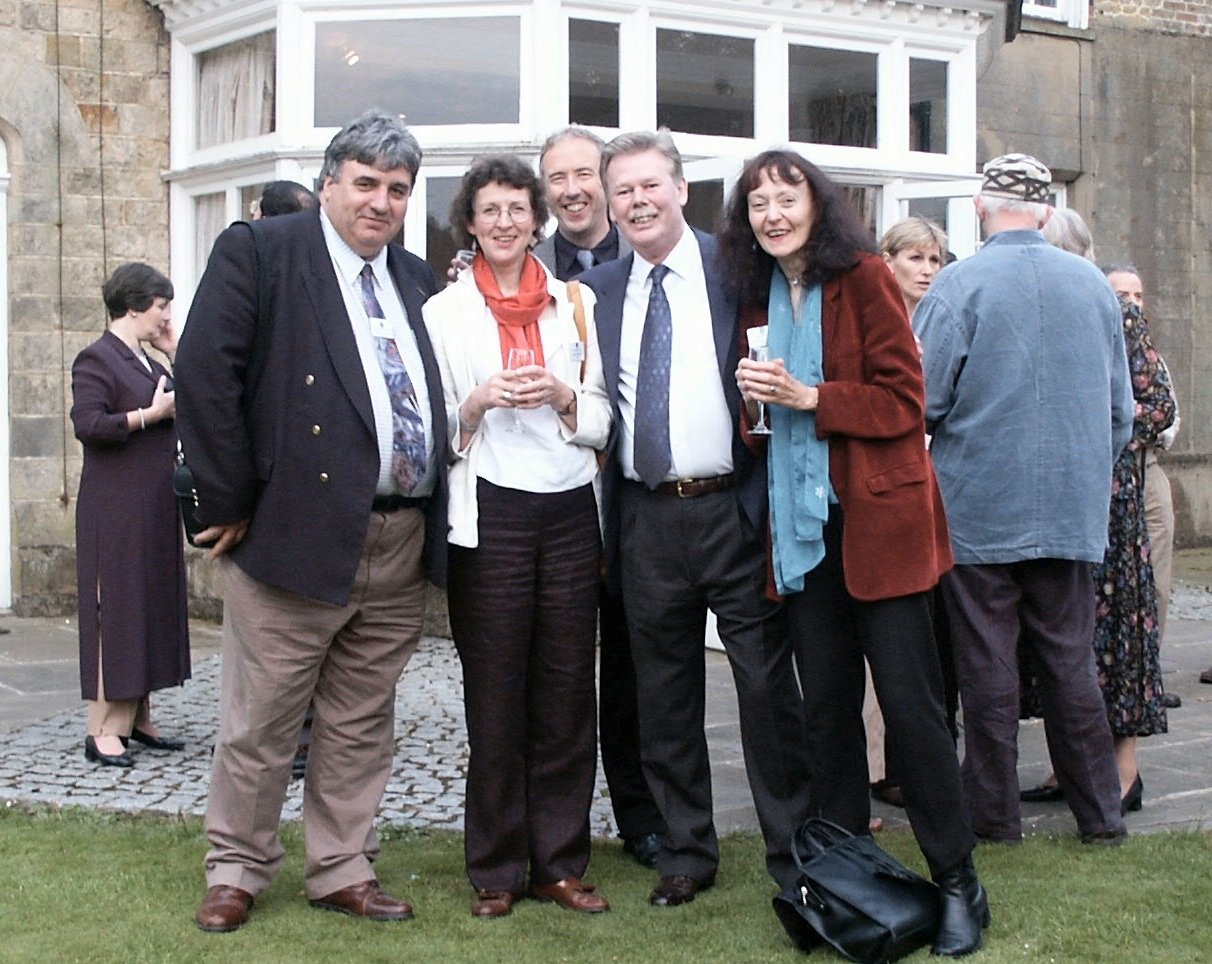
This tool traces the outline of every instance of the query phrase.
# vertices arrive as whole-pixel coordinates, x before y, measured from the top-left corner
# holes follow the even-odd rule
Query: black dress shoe
[[[625,838],[623,845],[625,851],[632,856],[637,863],[646,868],[656,868],[663,837],[662,833],[651,832],[634,837]]]
[[[977,876],[971,857],[967,856],[958,866],[936,878],[939,889],[939,925],[932,947],[932,953],[939,956],[959,957],[975,952],[983,944],[983,929],[989,926],[991,920],[986,893]]]
[[[884,779],[870,785],[870,791],[873,798],[887,804],[900,808],[904,808],[904,800],[902,791],[898,783],[888,779]]]
[[[1182,704],[1181,698],[1176,694],[1169,692],[1163,694],[1161,701],[1163,707],[1169,709],[1181,708]]]
[[[1142,810],[1143,800],[1143,782],[1138,772],[1136,777],[1126,793],[1121,800],[1121,816],[1126,815],[1130,811],[1134,812]]]
[[[1199,682],[1206,684],[1212,684],[1212,667],[1209,668],[1200,673],[1199,678]]]
[[[650,894],[649,901],[652,906],[676,906],[694,901],[698,892],[709,889],[714,883],[714,877],[702,881],[683,875],[662,876],[657,886]]]
[[[99,751],[94,738],[90,735],[86,737],[84,745],[84,755],[87,762],[98,763],[102,765],[128,768],[134,766],[134,759],[125,752],[116,755],[106,754]]]
[[[1049,785],[1045,784],[1020,791],[1019,797],[1021,802],[1036,803],[1046,803],[1059,802],[1065,799],[1064,791],[1057,784]]]
[[[151,749],[169,751],[179,751],[185,749],[185,742],[173,739],[153,736],[136,728],[131,731],[130,738],[139,743]]]

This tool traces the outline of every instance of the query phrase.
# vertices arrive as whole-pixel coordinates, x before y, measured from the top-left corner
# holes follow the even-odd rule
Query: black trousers
[[[1016,840],[1021,838],[1017,772],[1020,685],[1017,652],[1020,645],[1029,647],[1038,671],[1047,742],[1054,769],[1081,834],[1123,830],[1120,812],[1120,788],[1110,728],[1098,683],[1092,645],[1095,603],[1088,563],[1067,560],[1043,559],[1000,565],[962,565],[945,574],[942,584],[950,618],[953,648],[964,713],[965,755],[963,777],[976,832],[991,839]]]
[[[815,776],[811,797],[811,814],[832,820],[856,834],[869,833],[870,799],[862,709],[865,683],[864,656],[870,665],[873,683],[886,724],[886,757],[902,788],[907,816],[932,874],[938,875],[959,864],[976,844],[963,798],[959,764],[946,719],[942,680],[931,618],[931,591],[871,602],[855,600],[844,586],[841,510],[833,505],[825,531],[825,558],[806,578],[803,591],[788,595],[786,605],[803,695],[810,763]]]
[[[479,545],[475,550],[451,546],[448,584],[450,624],[463,669],[465,710],[470,752],[466,783],[465,848],[469,880],[475,888],[523,893],[528,865],[532,883],[544,884],[585,873],[590,854],[589,815],[596,773],[595,632],[600,542],[595,502],[590,485],[564,493],[534,494],[499,487],[479,480]]]
[[[611,592],[603,581],[599,590],[599,666],[598,679],[599,719],[599,741],[602,765],[619,834],[625,840],[664,830],[664,825],[643,773],[640,749],[636,674],[631,652],[631,642],[622,595]]]
[[[737,695],[742,746],[747,774],[766,847],[768,871],[784,887],[798,876],[790,857],[790,837],[806,816],[808,774],[803,745],[803,722],[781,607],[765,598],[765,556],[762,542],[743,520],[734,493],[724,492],[688,499],[650,492],[640,484],[628,483],[621,490],[621,571],[638,686],[641,751],[645,775],[667,830],[658,864],[661,875],[686,875],[701,881],[713,878],[720,858],[713,819],[710,768],[704,727],[706,614],[711,608],[732,669]]]

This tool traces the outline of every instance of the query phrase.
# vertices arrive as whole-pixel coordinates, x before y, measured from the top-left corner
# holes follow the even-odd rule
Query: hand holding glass
[[[530,366],[535,364],[535,353],[533,349],[511,348],[508,355],[506,368],[512,371]],[[523,427],[519,413],[515,406],[513,414],[513,422],[510,431],[521,432]]]
[[[758,400],[758,420],[749,430],[751,435],[768,435],[772,432],[767,422],[766,404]],[[759,345],[750,347],[749,358],[754,361],[767,363],[770,359],[769,347],[765,345]]]

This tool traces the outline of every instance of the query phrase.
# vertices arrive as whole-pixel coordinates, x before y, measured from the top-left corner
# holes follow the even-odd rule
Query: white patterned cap
[[[980,194],[1023,201],[1049,203],[1049,189],[1052,179],[1050,170],[1036,158],[1022,153],[1011,153],[994,158],[986,163],[982,169],[984,178]]]

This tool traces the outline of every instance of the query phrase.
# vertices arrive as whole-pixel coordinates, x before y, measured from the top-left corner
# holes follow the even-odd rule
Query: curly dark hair
[[[494,183],[528,191],[533,214],[535,241],[541,240],[543,227],[548,219],[548,211],[543,190],[533,168],[525,161],[514,155],[498,154],[475,158],[464,176],[458,193],[452,203],[449,216],[452,233],[459,247],[471,247],[473,237],[468,230],[474,219],[474,203],[476,194],[481,188]]]
[[[841,189],[816,166],[795,151],[773,148],[749,159],[742,170],[725,207],[723,228],[719,234],[719,261],[723,275],[742,304],[764,306],[767,302],[772,271],[775,261],[757,242],[749,222],[748,196],[759,184],[763,172],[789,184],[807,183],[813,205],[815,219],[804,252],[808,262],[801,280],[808,285],[824,283],[854,266],[862,252],[878,253],[874,239]]]

